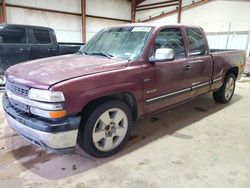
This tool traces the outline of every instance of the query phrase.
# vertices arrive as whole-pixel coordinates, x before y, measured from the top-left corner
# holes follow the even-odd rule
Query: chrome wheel
[[[97,120],[94,127],[92,134],[93,142],[95,146],[98,150],[107,152],[108,151],[112,150],[121,144],[125,137],[128,129],[128,118],[125,112],[122,110],[118,108],[112,108],[101,114],[101,115]]]
[[[231,76],[228,80],[227,84],[226,82],[225,93],[225,99],[228,100],[230,99],[233,94],[234,90],[235,82],[233,78]]]

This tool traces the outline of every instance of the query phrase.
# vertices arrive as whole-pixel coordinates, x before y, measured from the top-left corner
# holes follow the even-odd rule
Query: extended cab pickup
[[[119,151],[128,138],[135,120],[189,101],[212,91],[215,101],[228,104],[234,93],[236,79],[239,79],[243,72],[246,60],[246,55],[245,51],[229,50],[210,50],[202,28],[190,26],[178,25],[134,24],[129,24],[100,30],[81,50],[81,54],[68,55],[37,60],[19,64],[9,68],[6,72],[6,92],[3,96],[3,105],[8,123],[15,131],[35,144],[47,149],[60,150],[66,150],[74,148],[77,143],[87,152],[96,157],[107,157]]]
[[[57,43],[56,35],[53,29],[45,27],[32,26],[24,25],[4,24],[0,24],[0,85],[3,81],[4,71],[11,66],[21,62],[42,58],[53,56],[76,53],[80,48],[82,44],[80,43]]]

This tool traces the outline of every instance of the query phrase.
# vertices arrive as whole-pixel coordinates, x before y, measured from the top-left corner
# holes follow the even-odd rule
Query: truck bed
[[[230,66],[237,65],[239,74],[238,75],[243,75],[241,74],[245,71],[244,70],[246,59],[246,52],[242,50],[226,49],[210,49],[210,55],[211,55],[214,62],[213,69],[213,77],[217,78],[217,75],[219,75],[221,71],[227,70],[227,66]],[[239,77],[236,79],[240,79],[240,76]]]
[[[229,52],[236,51],[240,51],[242,50],[230,49],[210,49],[210,53],[223,52]]]

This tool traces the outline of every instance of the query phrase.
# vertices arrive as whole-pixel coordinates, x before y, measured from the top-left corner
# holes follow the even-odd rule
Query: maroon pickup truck
[[[3,105],[8,123],[15,131],[35,144],[47,149],[66,151],[72,150],[77,143],[88,153],[97,157],[107,157],[119,151],[123,145],[127,141],[135,120],[189,101],[212,91],[215,101],[228,104],[234,93],[236,79],[240,77],[243,72],[246,60],[246,55],[245,51],[229,50],[210,50],[202,28],[198,27],[179,25],[129,24],[100,30],[81,50],[79,54],[61,56],[31,61],[13,66],[6,71],[6,92],[3,96]]]

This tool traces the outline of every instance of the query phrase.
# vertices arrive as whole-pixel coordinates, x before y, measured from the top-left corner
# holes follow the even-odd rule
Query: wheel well
[[[236,78],[238,77],[238,67],[233,67],[231,68],[227,71],[226,76],[231,73],[233,73]]]
[[[83,107],[82,111],[83,117],[82,115],[83,119],[82,121],[85,122],[87,117],[101,104],[108,101],[113,100],[119,100],[123,102],[128,105],[129,108],[131,109],[133,120],[136,120],[137,116],[137,106],[135,98],[132,94],[128,93],[117,93],[119,94],[114,94],[106,96],[101,97],[89,102]]]

